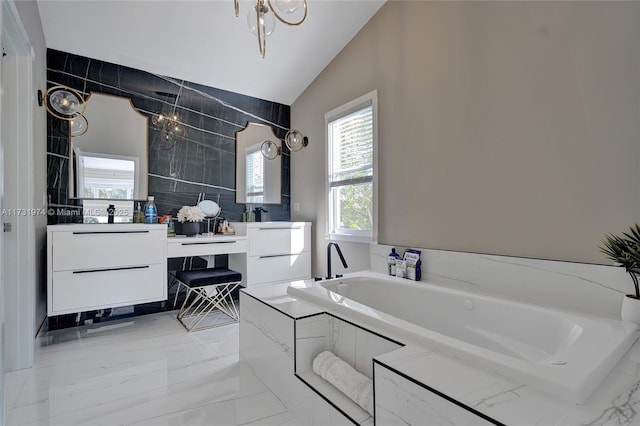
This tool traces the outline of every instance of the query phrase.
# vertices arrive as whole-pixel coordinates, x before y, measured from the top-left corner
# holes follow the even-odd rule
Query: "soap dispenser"
[[[144,214],[142,210],[141,203],[137,201],[137,206],[134,212],[133,221],[135,223],[144,223]]]

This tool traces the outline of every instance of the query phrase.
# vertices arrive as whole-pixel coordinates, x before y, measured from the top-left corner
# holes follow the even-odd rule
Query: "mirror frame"
[[[121,100],[124,108],[124,101],[126,101],[133,112],[137,115],[144,119],[144,140],[143,144],[144,154],[143,158],[139,159],[140,170],[135,179],[134,188],[133,198],[126,200],[139,200],[146,199],[148,195],[148,173],[149,151],[149,117],[136,109],[131,99],[132,98],[97,92],[90,92],[85,101],[88,105],[84,115],[87,119],[89,128],[84,135],[76,136],[71,136],[70,131],[68,138],[69,159],[68,176],[69,183],[68,198],[77,200],[88,199],[101,199],[108,200],[111,198],[95,198],[79,196],[75,193],[78,191],[77,184],[77,160],[74,147],[73,139],[85,136],[91,132],[92,122],[98,121],[95,110],[92,114],[89,102],[94,95],[102,96],[111,98]],[[97,152],[91,149],[90,154],[102,154],[106,158],[127,157],[131,157],[130,153],[114,152]],[[115,133],[122,129],[116,125],[113,128]],[[120,114],[125,114],[121,110]]]
[[[235,132],[236,181],[235,186],[237,204],[281,204],[282,200],[282,154],[278,154],[274,159],[264,159],[266,165],[273,165],[277,163],[277,173],[274,171],[270,172],[276,182],[273,183],[275,192],[275,186],[277,185],[277,194],[264,194],[264,201],[260,202],[248,202],[246,192],[246,158],[244,153],[248,147],[262,143],[268,140],[274,143],[281,150],[282,146],[282,142],[275,134],[272,126],[251,122],[247,122],[246,126],[241,130]]]

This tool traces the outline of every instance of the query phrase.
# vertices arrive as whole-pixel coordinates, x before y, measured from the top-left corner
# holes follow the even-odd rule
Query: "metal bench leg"
[[[178,315],[178,319],[189,332],[202,329],[216,327],[237,322],[239,319],[239,314],[231,296],[233,290],[239,286],[240,282],[218,284],[205,287],[195,288],[189,288],[186,298]],[[198,327],[205,318],[216,310],[224,314],[230,318],[230,321],[202,327]],[[193,301],[188,305],[189,297],[194,294]]]

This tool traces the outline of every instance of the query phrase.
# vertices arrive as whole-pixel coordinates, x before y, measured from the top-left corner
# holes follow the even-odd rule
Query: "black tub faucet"
[[[348,266],[344,257],[338,244],[331,241],[327,246],[327,275],[326,279],[330,279],[334,277],[332,277],[331,266],[331,247],[333,246],[335,247],[344,268],[347,268]],[[336,279],[342,276],[340,275],[336,275]]]

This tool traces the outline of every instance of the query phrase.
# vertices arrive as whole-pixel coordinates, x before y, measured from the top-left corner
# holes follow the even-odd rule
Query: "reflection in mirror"
[[[266,158],[263,154],[263,144],[268,141],[271,148],[279,151],[281,147],[281,142],[276,136],[270,126],[250,122],[243,130],[236,132],[236,202],[242,204],[281,204],[281,155],[277,155],[272,159]]]
[[[104,154],[84,153],[77,148],[74,153],[76,158],[79,194],[84,198],[101,199],[133,199],[138,177],[135,172],[139,167],[139,158],[135,157],[125,157],[117,158],[114,156],[108,156]]]
[[[85,199],[83,202],[83,207],[82,211],[83,215],[83,223],[108,223],[108,209],[109,205],[114,205],[114,223],[129,223],[133,222],[133,201],[127,200],[115,200]]]
[[[148,118],[135,110],[129,98],[93,93],[86,100],[87,107],[85,113],[88,123],[87,133],[70,138],[70,151],[73,157],[69,167],[70,197],[88,199],[144,199],[147,195],[147,164]]]
[[[256,144],[245,149],[246,177],[246,203],[264,203],[264,164],[266,160],[261,153],[260,144]]]

